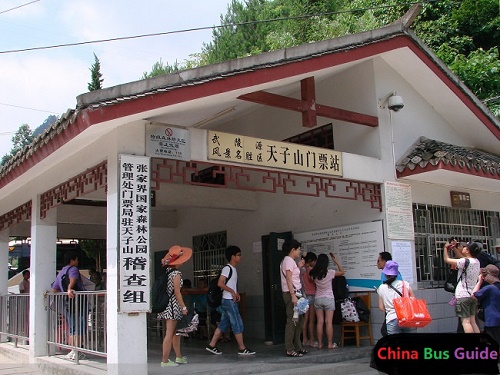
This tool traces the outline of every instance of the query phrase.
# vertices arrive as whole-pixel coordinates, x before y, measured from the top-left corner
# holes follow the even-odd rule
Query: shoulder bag
[[[400,327],[411,328],[423,328],[432,322],[432,319],[426,305],[425,300],[414,298],[416,297],[410,297],[408,291],[405,287],[404,281],[401,293],[391,285],[389,283],[388,286],[396,291],[401,297],[393,299],[393,303],[398,320],[398,324]]]

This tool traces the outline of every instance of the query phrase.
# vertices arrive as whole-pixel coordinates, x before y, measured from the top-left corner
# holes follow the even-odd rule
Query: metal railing
[[[107,345],[106,332],[107,326],[106,317],[107,295],[105,291],[86,292],[76,292],[74,298],[70,299],[66,293],[46,293],[46,306],[48,313],[48,337],[49,353],[53,353],[58,349],[68,349],[72,350],[76,353],[75,360],[78,361],[79,353],[85,353],[99,356],[106,357],[107,353],[106,349]]]
[[[27,344],[29,337],[29,294],[18,294],[14,295],[6,295],[0,296],[0,334],[9,338],[13,342],[15,347],[17,347],[19,340]]]

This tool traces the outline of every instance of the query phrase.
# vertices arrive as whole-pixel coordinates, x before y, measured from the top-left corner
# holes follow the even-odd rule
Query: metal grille
[[[454,208],[421,204],[413,204],[417,277],[420,288],[435,288],[442,287],[450,267],[444,263],[442,253],[444,244],[451,236],[461,241],[473,241],[482,243],[485,250],[496,256],[493,250],[495,238],[500,237],[500,212]]]
[[[198,280],[205,279],[209,282],[212,278],[216,277],[219,271],[227,262],[225,255],[225,250],[227,246],[227,235],[226,231],[219,232],[201,235],[193,237],[194,286],[198,286]]]

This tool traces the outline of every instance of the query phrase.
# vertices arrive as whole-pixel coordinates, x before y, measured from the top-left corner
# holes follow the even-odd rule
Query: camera
[[[397,112],[403,108],[404,106],[404,102],[402,97],[397,95],[393,95],[388,98],[387,105],[389,109],[395,112]]]
[[[448,239],[448,243],[450,244],[449,248],[452,249],[456,247],[458,243],[457,239],[453,237],[452,237]]]

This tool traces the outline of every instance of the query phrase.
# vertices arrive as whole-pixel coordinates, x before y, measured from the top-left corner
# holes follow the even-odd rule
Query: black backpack
[[[70,283],[69,270],[75,266],[70,266],[62,276],[61,279],[61,287],[63,290],[63,292],[67,292]],[[77,283],[74,288],[75,291],[82,291],[78,284],[79,283]]]
[[[158,279],[154,283],[152,289],[152,294],[151,299],[152,303],[151,312],[154,313],[158,313],[163,312],[166,308],[169,302],[170,296],[167,290],[167,286],[168,278],[169,274],[174,270],[169,268],[167,271],[162,273]]]
[[[336,301],[343,300],[349,297],[348,285],[345,276],[335,276],[333,280],[332,281],[332,290]]]
[[[218,281],[220,278],[222,272],[226,264],[219,272],[217,277],[211,280],[208,289],[207,298],[207,302],[210,307],[215,308],[219,307],[222,302],[222,297],[223,291],[218,285]],[[230,270],[229,274],[225,282],[226,284],[230,279],[232,275],[232,268],[233,267],[229,266]]]
[[[348,290],[348,285],[345,276],[335,276],[332,282],[332,290],[334,295],[335,301],[335,308],[333,320],[334,324],[342,324],[341,304],[345,299],[349,297]]]

